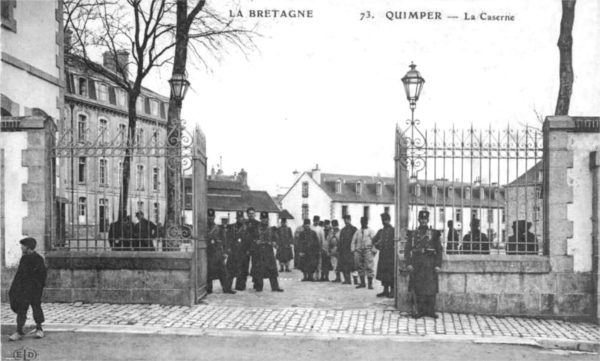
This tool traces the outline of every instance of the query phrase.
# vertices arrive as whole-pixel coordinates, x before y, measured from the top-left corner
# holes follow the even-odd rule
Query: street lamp
[[[416,69],[416,65],[411,63],[410,69],[407,73],[402,79],[404,86],[407,98],[410,104],[410,107],[414,115],[414,110],[416,107],[416,103],[418,100],[424,84],[425,82],[424,78],[421,75]]]
[[[185,74],[176,73],[178,74],[173,74],[173,77],[169,81],[171,87],[171,91],[176,101],[180,102],[184,99],[190,84]]]

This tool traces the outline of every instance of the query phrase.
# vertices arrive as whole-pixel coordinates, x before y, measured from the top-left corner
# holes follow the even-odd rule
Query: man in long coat
[[[336,278],[332,282],[336,283],[341,282],[341,277],[340,270],[338,264],[338,259],[339,253],[338,246],[339,248],[340,230],[338,220],[335,219],[331,221],[332,228],[326,239],[326,243],[328,244],[329,248],[329,252],[332,269],[336,274]]]
[[[155,251],[153,244],[153,239],[157,238],[157,229],[156,225],[152,222],[146,219],[142,211],[138,211],[135,215],[139,222],[134,225],[133,234],[134,240],[132,243],[133,250],[144,251]]]
[[[276,258],[280,265],[280,269],[279,272],[290,272],[289,265],[290,261],[294,259],[294,255],[292,249],[293,237],[291,228],[287,226],[287,218],[281,218],[281,224],[277,231],[278,245]]]
[[[225,264],[226,255],[223,246],[222,231],[215,223],[215,211],[212,209],[208,209],[207,220],[207,235],[206,239],[207,243],[207,285],[206,289],[208,294],[212,293],[213,289],[213,280],[219,279],[224,293],[234,294],[235,292],[229,286],[227,270]]]
[[[435,313],[436,295],[439,291],[438,280],[438,274],[442,265],[442,254],[443,250],[440,238],[440,231],[428,229],[429,216],[429,212],[425,210],[419,212],[419,227],[415,230],[407,234],[407,240],[404,252],[407,268],[411,273],[409,283],[409,291],[414,292],[418,309],[418,313],[414,316],[417,318],[425,317],[439,318]]]
[[[490,243],[487,236],[481,232],[480,227],[480,220],[476,218],[472,218],[470,226],[471,226],[471,230],[468,234],[463,237],[463,254],[490,254]]]
[[[448,228],[447,229],[447,237],[446,254],[460,254],[460,238],[458,232],[454,227],[454,223],[451,219],[447,223]]]
[[[299,266],[304,276],[302,281],[315,281],[313,275],[316,271],[318,266],[320,247],[317,234],[312,228],[311,230],[310,219],[305,219],[303,228],[298,237],[298,253],[300,260]]]
[[[232,288],[234,278],[236,278],[236,290],[237,288],[237,282],[240,278],[239,276],[241,268],[241,264],[245,256],[245,251],[243,251],[243,243],[246,238],[246,230],[243,211],[236,211],[236,223],[228,225],[225,229],[225,246],[228,256],[226,264],[226,268],[228,273],[228,278],[229,288]]]
[[[313,224],[311,227],[312,230],[316,232],[318,239],[320,248],[321,247],[322,248],[325,236],[324,235],[324,228],[319,224],[323,223],[320,220],[320,216],[316,215],[313,218]],[[318,256],[317,271],[316,269],[315,279],[317,281],[321,281],[320,274],[322,270],[321,267],[322,257],[321,252],[319,252]]]
[[[254,244],[258,238],[258,230],[260,223],[255,218],[255,209],[252,207],[248,207],[246,211],[248,218],[245,223],[244,239],[242,237],[242,245],[240,250],[241,258],[239,261],[239,268],[236,281],[236,290],[243,291],[246,289],[246,284],[249,273],[251,254]]]
[[[351,250],[352,239],[357,230],[358,229],[351,224],[351,215],[345,215],[344,217],[345,227],[341,230],[338,248],[339,252],[338,261],[338,267],[344,276],[344,280],[343,284],[352,284],[350,280],[350,273],[355,271],[354,256]],[[353,283],[357,284],[359,282],[356,276]]]
[[[381,218],[383,226],[377,233],[373,239],[373,244],[375,248],[379,250],[379,257],[376,276],[376,279],[380,280],[384,288],[383,292],[376,295],[378,297],[384,297],[393,298],[394,268],[395,249],[394,242],[395,231],[390,222],[392,217],[387,213],[382,213]]]
[[[268,212],[261,212],[260,218],[261,222],[258,232],[258,237],[252,251],[252,269],[251,274],[255,283],[254,287],[257,292],[263,291],[264,279],[268,278],[270,281],[272,292],[283,292],[278,283],[278,278],[277,264],[275,259],[274,250],[277,244],[277,237],[276,233],[272,231],[268,224]]]

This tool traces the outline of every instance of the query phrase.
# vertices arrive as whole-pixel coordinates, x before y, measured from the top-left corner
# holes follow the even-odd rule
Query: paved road
[[[6,335],[2,336],[2,360],[13,360],[13,353],[22,348],[35,351],[37,355],[35,361],[56,360],[203,360],[259,360],[263,361],[324,360],[332,361],[371,360],[457,361],[470,360],[530,360],[551,361],[566,360],[597,361],[597,354],[544,349],[530,346],[465,342],[450,342],[416,339],[391,341],[387,340],[337,339],[322,340],[306,338],[262,337],[253,334],[246,337],[240,336],[201,336],[151,335],[80,332],[48,333],[47,338],[41,340],[27,339],[18,343],[10,343],[6,341]]]

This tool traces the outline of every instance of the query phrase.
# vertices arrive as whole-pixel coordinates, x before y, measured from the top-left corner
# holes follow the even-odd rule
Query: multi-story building
[[[531,223],[530,232],[535,234],[538,240],[542,240],[543,234],[543,162],[538,162],[515,180],[506,185],[507,193],[507,200],[506,211],[508,215],[508,228],[512,227],[513,221],[524,220]]]
[[[90,150],[87,154],[79,151],[73,156],[67,154],[58,160],[61,183],[59,189],[60,195],[74,205],[74,211],[60,210],[59,219],[64,220],[67,232],[78,230],[80,237],[84,231],[87,237],[94,236],[103,238],[108,230],[108,225],[117,220],[122,179],[125,143],[128,132],[128,94],[105,77],[89,70],[83,62],[70,58],[66,70],[66,86],[64,116],[59,125],[59,134],[63,137],[71,137],[65,141]],[[156,149],[164,146],[166,135],[166,125],[169,98],[144,87],[137,101],[137,119],[131,163],[128,204],[128,214],[132,215],[142,210],[147,218],[156,224],[164,222],[166,202],[164,153]],[[114,62],[109,54],[105,54],[103,65],[107,70],[115,71]],[[121,52],[119,61],[127,62],[127,52]]]

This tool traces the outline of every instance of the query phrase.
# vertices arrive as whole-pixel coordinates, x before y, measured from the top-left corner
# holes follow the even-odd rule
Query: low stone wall
[[[437,297],[437,311],[504,316],[521,316],[565,319],[572,321],[582,321],[595,322],[593,315],[593,281],[591,273],[556,272],[552,271],[550,258],[541,256],[508,256],[504,255],[468,256],[457,255],[445,259],[439,277],[439,293]],[[412,294],[408,292],[409,273],[404,271],[407,267],[402,257],[398,263],[399,268],[398,287],[398,308],[402,311],[411,311]]]
[[[148,303],[170,305],[185,305],[190,306],[194,304],[194,283],[193,252],[116,252],[94,253],[59,251],[46,253],[46,262],[49,268],[47,284],[45,289],[43,302],[75,302],[79,301],[91,303]]]

